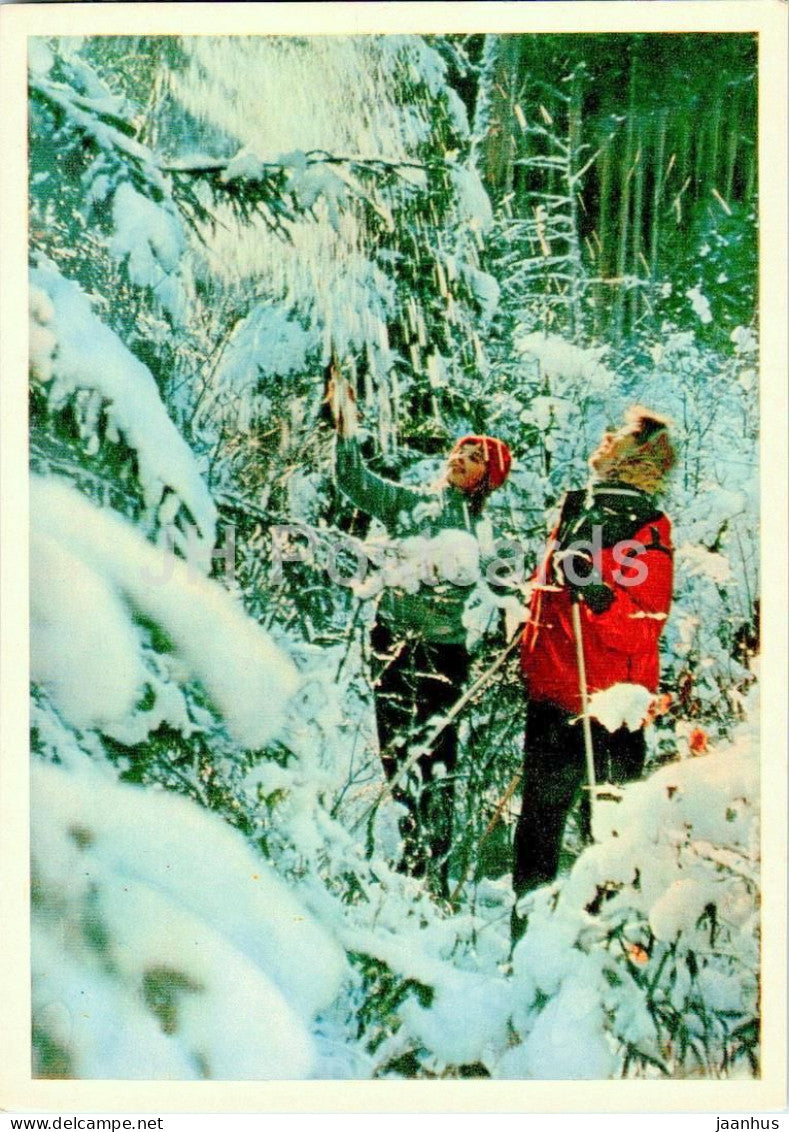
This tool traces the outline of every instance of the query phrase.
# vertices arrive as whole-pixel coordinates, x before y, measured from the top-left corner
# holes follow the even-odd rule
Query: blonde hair
[[[597,479],[603,482],[617,481],[629,484],[650,494],[655,494],[661,491],[670,472],[676,461],[676,453],[668,433],[670,422],[667,418],[640,405],[635,405],[626,411],[624,426],[612,438],[608,451],[599,455],[594,454],[590,460],[590,465]]]

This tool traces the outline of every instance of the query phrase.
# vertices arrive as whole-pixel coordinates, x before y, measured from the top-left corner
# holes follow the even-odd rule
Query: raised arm
[[[351,387],[338,372],[333,375],[329,388],[329,403],[337,430],[335,457],[335,477],[340,490],[359,509],[383,522],[390,529],[395,526],[400,512],[413,510],[419,503],[428,498],[427,493],[395,483],[370,471],[363,459],[357,440],[358,426],[357,411]]]
[[[335,453],[335,477],[341,491],[359,509],[377,518],[389,528],[396,524],[398,514],[403,511],[410,512],[426,495],[416,489],[405,487],[372,472],[365,464],[355,437],[346,438],[338,434]]]

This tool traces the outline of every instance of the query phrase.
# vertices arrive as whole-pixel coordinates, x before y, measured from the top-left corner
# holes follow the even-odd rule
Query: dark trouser
[[[415,743],[423,742],[428,729],[425,725],[434,716],[440,716],[450,709],[462,694],[469,673],[469,655],[464,645],[396,637],[386,625],[379,623],[372,629],[373,681],[378,732],[383,768],[388,779],[392,779]],[[420,758],[394,789],[393,796],[408,809],[400,827],[404,840],[404,870],[415,876],[429,876],[434,890],[445,897],[448,893],[448,855],[451,848],[458,738],[456,724],[449,724],[440,733],[428,752]]]
[[[571,723],[575,717],[549,702],[531,701],[527,707],[522,809],[515,831],[513,885],[517,896],[555,879],[557,872],[566,819],[580,788],[586,781],[586,763],[581,720]],[[593,719],[591,725],[596,777],[599,782],[624,783],[639,778],[643,771],[646,749],[643,730],[632,732],[624,727],[612,733]],[[590,836],[590,812],[588,792],[584,791],[581,814],[583,833]]]

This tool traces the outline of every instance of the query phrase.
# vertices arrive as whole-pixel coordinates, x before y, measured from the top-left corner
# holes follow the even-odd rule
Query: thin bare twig
[[[494,814],[480,837],[479,849],[497,826],[522,777],[522,769],[519,769],[513,776],[505,792],[497,804]],[[471,860],[466,865],[462,875],[449,898],[450,905],[455,905],[460,893],[465,885],[471,868]]]
[[[393,776],[388,780],[371,806],[357,821],[353,827],[352,831],[371,819],[381,804],[391,796],[399,783],[420,758],[429,752],[436,740],[503,665],[520,638],[521,626],[519,625],[509,642],[492,663],[430,731],[424,742],[415,746]]]

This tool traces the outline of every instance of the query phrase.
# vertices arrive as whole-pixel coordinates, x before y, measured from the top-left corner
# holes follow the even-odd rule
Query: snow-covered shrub
[[[609,836],[584,851],[567,877],[523,900],[529,928],[513,955],[513,1023],[520,1040],[496,1063],[496,1076],[555,1078],[630,1076],[723,1077],[749,1076],[757,1070],[759,1033],[759,789],[756,697],[753,693],[748,705],[751,721],[741,724],[730,741],[701,756],[665,766],[643,782],[626,787]]]

